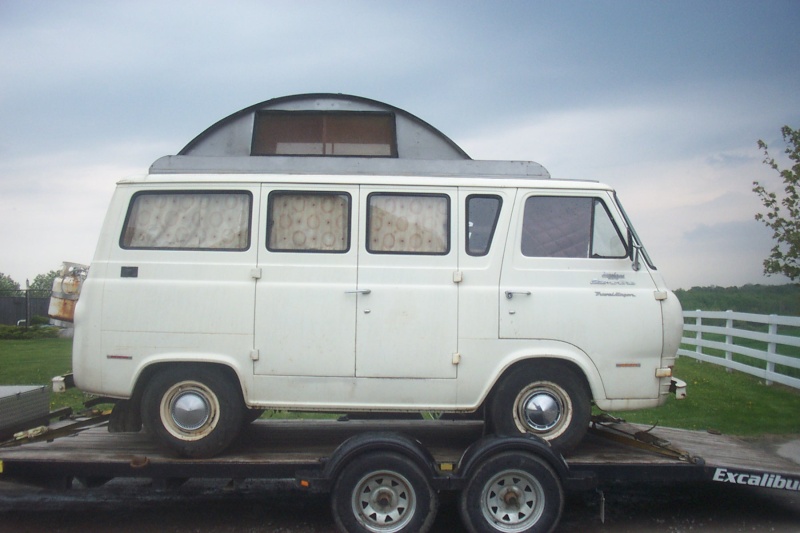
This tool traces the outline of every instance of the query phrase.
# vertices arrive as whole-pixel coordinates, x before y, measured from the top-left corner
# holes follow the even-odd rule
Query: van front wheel
[[[212,457],[227,448],[238,434],[243,424],[244,409],[239,388],[219,373],[200,367],[187,368],[173,367],[153,375],[145,390],[142,401],[142,415],[144,424],[149,433],[155,435],[160,442],[184,457],[199,458]]]
[[[591,407],[588,391],[581,379],[572,371],[565,366],[549,363],[534,363],[506,375],[497,386],[489,406],[489,422],[495,433],[506,435],[517,435],[526,433],[536,435],[548,441],[554,449],[564,452],[573,449],[585,435],[590,421]]]

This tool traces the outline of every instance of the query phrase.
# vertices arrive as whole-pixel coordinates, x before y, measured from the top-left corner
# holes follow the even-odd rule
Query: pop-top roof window
[[[379,112],[328,112],[306,111],[260,111],[255,114],[251,155],[353,156],[372,157],[397,157],[397,147],[394,114]]]

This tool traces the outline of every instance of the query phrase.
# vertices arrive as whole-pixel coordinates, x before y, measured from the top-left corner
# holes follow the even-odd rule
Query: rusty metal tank
[[[51,324],[62,327],[72,327],[74,316],[75,306],[79,298],[82,284],[88,272],[88,267],[80,264],[64,262],[60,274],[54,279],[51,294],[48,312]]]

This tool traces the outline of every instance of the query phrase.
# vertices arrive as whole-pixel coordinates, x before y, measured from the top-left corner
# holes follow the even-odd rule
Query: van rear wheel
[[[554,449],[563,452],[571,450],[582,440],[588,428],[591,414],[591,406],[588,391],[582,380],[571,370],[565,366],[546,362],[534,363],[508,373],[498,384],[489,405],[489,422],[494,432],[503,435],[533,434],[547,440]]]
[[[168,448],[185,457],[200,458],[212,457],[226,449],[238,435],[243,425],[244,407],[239,388],[223,375],[203,367],[188,368],[172,367],[154,375],[145,389],[142,401],[142,417],[146,429]]]

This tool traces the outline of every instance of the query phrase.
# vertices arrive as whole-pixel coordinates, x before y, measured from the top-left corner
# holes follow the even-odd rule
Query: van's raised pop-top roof
[[[179,173],[254,173],[402,175],[528,178],[550,178],[547,170],[537,163],[525,161],[477,161],[472,159],[453,141],[428,123],[401,109],[375,100],[343,94],[304,94],[271,99],[241,110],[219,121],[197,136],[176,155],[159,158],[150,168],[150,174]]]

